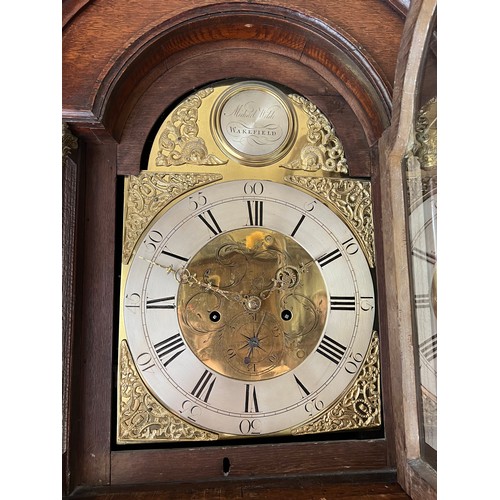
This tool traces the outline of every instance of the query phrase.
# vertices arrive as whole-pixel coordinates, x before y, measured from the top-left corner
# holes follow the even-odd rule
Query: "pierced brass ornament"
[[[126,193],[126,211],[124,221],[124,231],[122,255],[123,261],[127,262],[130,257],[139,237],[147,226],[159,212],[172,200],[193,189],[216,181],[222,178],[221,174],[171,173],[163,173],[142,171],[139,176],[130,176]]]
[[[117,442],[122,444],[133,442],[138,443],[142,442],[179,441],[209,441],[218,439],[218,435],[198,428],[189,424],[173,414],[157,401],[143,382],[136,369],[126,341],[124,339],[120,345],[120,357],[119,362],[120,368],[119,389],[118,393],[119,397],[118,404],[120,417],[118,423]]]
[[[78,147],[78,141],[76,137],[72,134],[66,122],[62,122],[62,155],[63,165],[66,157],[70,154],[71,150],[76,150]]]
[[[165,123],[158,141],[158,150],[156,158],[156,166],[161,167],[167,167],[178,166],[188,164],[212,166],[227,163],[227,160],[221,159],[214,154],[209,152],[203,138],[198,136],[199,132],[198,119],[198,110],[202,104],[202,100],[213,92],[213,88],[207,88],[197,92],[182,102],[173,112],[170,119]]]
[[[293,170],[315,171],[320,170],[340,174],[348,174],[348,169],[347,162],[345,158],[344,151],[341,141],[337,136],[333,126],[314,104],[301,96],[292,94],[288,96],[299,108],[307,114],[307,131],[306,142],[301,148],[299,157],[292,159],[282,167]]]
[[[357,235],[370,266],[374,267],[374,237],[373,216],[371,202],[371,187],[370,182],[352,179],[343,179],[321,178],[305,176],[285,176],[285,180],[291,184],[299,186],[321,198],[335,207],[353,232]]]
[[[373,332],[370,347],[357,378],[339,402],[330,409],[308,423],[292,430],[292,434],[296,435],[376,427],[381,426],[381,411],[379,345],[378,332]]]

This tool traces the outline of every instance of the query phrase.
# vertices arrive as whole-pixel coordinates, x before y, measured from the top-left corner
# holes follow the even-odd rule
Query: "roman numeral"
[[[426,252],[416,248],[413,249],[412,250],[412,255],[425,261],[432,265],[435,265],[437,261],[437,258],[434,252]]]
[[[199,214],[198,216],[208,228],[214,235],[220,234],[222,231],[218,223],[210,210],[208,210],[203,214]],[[207,221],[204,216],[206,214],[210,218],[211,222]]]
[[[188,258],[186,258],[182,256],[169,252],[165,250],[163,250],[162,253],[163,254],[167,255],[176,259],[181,260],[185,262],[188,262]]]
[[[323,339],[317,349],[317,352],[336,364],[338,365],[346,350],[346,347],[341,344],[333,339],[325,335]]]
[[[437,357],[437,334],[434,334],[433,336],[423,342],[419,346],[420,351],[429,362],[433,360]]]
[[[254,226],[263,226],[263,201],[253,201],[247,200],[247,204],[249,219],[249,224],[247,225]]]
[[[305,218],[305,215],[302,215],[299,221],[293,230],[291,234],[292,237],[294,237],[301,225]]]
[[[210,395],[216,380],[215,376],[207,370],[205,371],[195,386],[191,394],[197,398],[206,402],[208,401]]]
[[[330,296],[330,306],[331,310],[338,310],[355,311],[355,296],[349,296],[346,297],[342,296]]]
[[[251,412],[252,413],[259,412],[258,404],[257,400],[256,391],[254,386],[249,384],[244,384],[246,385],[245,396],[245,412],[247,413]]]
[[[169,296],[171,297],[166,297],[154,299],[150,299],[146,301],[146,309],[175,309],[175,296]]]
[[[185,350],[185,346],[181,337],[179,333],[178,333],[154,345],[157,354],[165,367],[181,354]]]
[[[332,262],[342,256],[342,255],[339,249],[336,249],[328,254],[321,257],[317,259],[318,264],[322,267]]]
[[[430,307],[430,295],[428,294],[417,294],[414,296],[415,302],[415,307],[418,308],[426,308]]]
[[[295,374],[294,376],[295,380],[301,392],[301,397],[309,396],[310,394],[310,392],[298,378]],[[302,395],[303,394],[305,394],[305,396]]]

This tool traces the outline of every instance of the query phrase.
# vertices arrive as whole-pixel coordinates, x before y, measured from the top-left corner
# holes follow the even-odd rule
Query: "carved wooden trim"
[[[87,106],[76,108],[68,102],[63,104],[63,115],[67,121],[98,129],[103,126],[118,141],[128,115],[144,92],[159,75],[158,71],[167,70],[175,66],[180,53],[187,53],[196,46],[204,46],[209,54],[213,45],[223,43],[227,47],[240,42],[254,44],[253,50],[264,50],[261,44],[267,44],[265,50],[277,53],[285,52],[291,57],[312,68],[323,68],[324,76],[336,79],[336,87],[359,116],[371,143],[375,142],[389,123],[391,84],[378,65],[356,40],[342,30],[301,12],[279,6],[229,2],[196,8],[164,21],[160,21],[146,33],[131,42],[109,66],[103,69],[93,95],[87,98]]]

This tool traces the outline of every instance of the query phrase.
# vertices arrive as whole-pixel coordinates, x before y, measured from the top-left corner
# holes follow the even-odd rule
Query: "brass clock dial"
[[[150,170],[128,186],[122,272],[118,443],[229,438],[298,434],[380,426],[378,337],[374,331],[375,293],[370,266],[373,262],[370,196],[365,182],[338,178],[346,169],[340,143],[324,117],[301,97],[289,97],[268,84],[248,82],[217,91],[203,90],[175,109],[158,135],[159,150],[151,154]],[[316,175],[289,176],[290,168],[317,171]]]
[[[274,182],[245,180],[222,183],[204,188],[199,193],[206,202],[196,210],[190,209],[188,197],[181,200],[155,221],[145,234],[130,265],[124,291],[124,321],[131,353],[146,383],[159,400],[179,416],[183,416],[187,408],[190,421],[203,428],[225,435],[266,434],[277,433],[301,424],[336,400],[350,383],[370,345],[374,316],[374,291],[369,267],[351,231],[333,212],[306,193]]]

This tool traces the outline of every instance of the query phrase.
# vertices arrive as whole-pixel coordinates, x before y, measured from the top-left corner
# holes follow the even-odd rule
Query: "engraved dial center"
[[[213,238],[193,256],[187,266],[188,272],[210,287],[200,287],[181,282],[178,295],[178,316],[183,335],[192,352],[209,368],[228,377],[249,381],[269,379],[283,374],[297,367],[316,348],[324,329],[327,316],[328,299],[326,286],[320,269],[306,250],[292,238],[276,231],[260,228],[242,228],[223,233]]]

